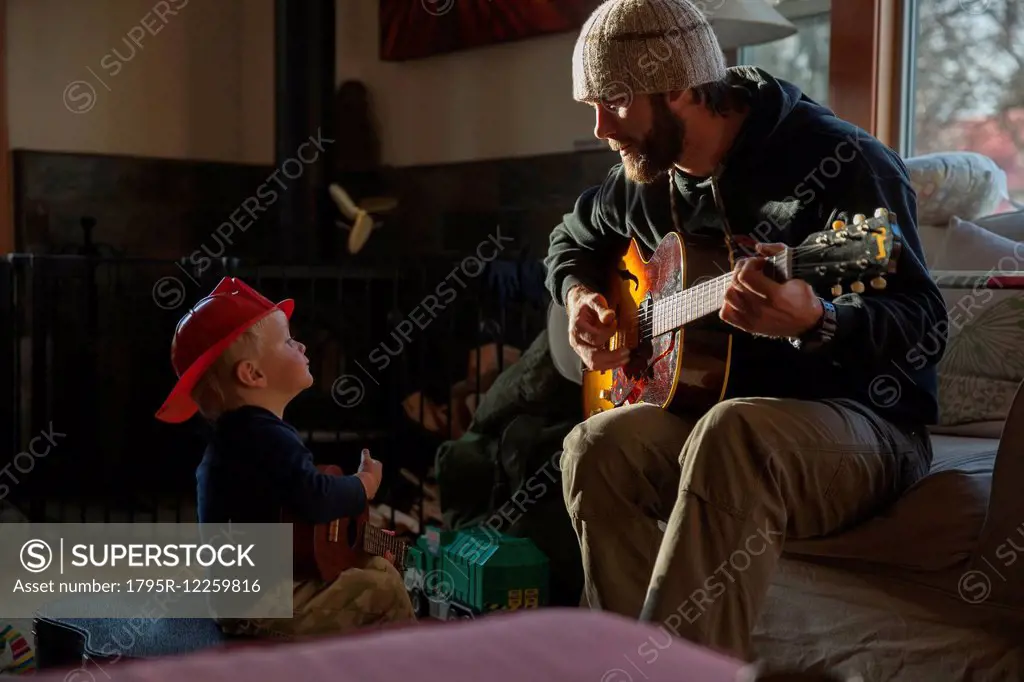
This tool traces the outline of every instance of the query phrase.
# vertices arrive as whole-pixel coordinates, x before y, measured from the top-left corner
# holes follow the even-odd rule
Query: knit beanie
[[[606,0],[594,10],[581,29],[573,54],[573,98],[578,101],[610,100],[618,105],[628,105],[635,95],[681,90],[723,78],[726,74],[724,56],[711,26],[698,7],[688,0]]]

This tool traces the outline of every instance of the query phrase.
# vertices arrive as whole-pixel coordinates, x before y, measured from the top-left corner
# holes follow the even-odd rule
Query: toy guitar
[[[407,544],[392,532],[369,524],[369,506],[358,517],[336,519],[327,523],[313,525],[298,520],[286,512],[282,512],[282,521],[293,523],[293,572],[295,580],[315,579],[331,582],[344,570],[361,565],[368,556],[384,556],[389,552],[394,555],[394,563],[400,574],[404,572]],[[317,470],[330,475],[343,475],[342,469],[334,465],[319,465]]]
[[[672,411],[682,408],[705,411],[721,400],[727,390],[732,350],[732,334],[702,321],[720,309],[732,274],[735,257],[724,238],[701,238],[672,232],[663,239],[648,261],[643,258],[634,239],[608,281],[605,293],[610,307],[615,311],[618,328],[606,347],[613,350],[627,346],[632,352],[625,366],[605,371],[582,370],[584,417],[627,404],[650,403]],[[799,278],[813,285],[831,286],[834,297],[841,294],[844,282],[856,293],[864,291],[864,279],[876,290],[886,287],[883,275],[894,272],[902,242],[895,216],[880,208],[871,219],[858,213],[850,225],[837,219],[830,230],[810,234],[804,242],[767,259],[765,274],[780,282]],[[568,318],[563,311],[558,323],[566,326],[549,332],[552,355],[559,367],[566,367],[570,354],[578,367],[581,361],[569,345]],[[565,377],[580,383],[580,379],[564,373]]]

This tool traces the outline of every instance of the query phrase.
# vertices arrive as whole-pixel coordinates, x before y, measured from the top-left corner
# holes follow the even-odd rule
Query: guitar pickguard
[[[651,361],[654,351],[651,339],[641,340],[641,336],[634,327],[627,335],[627,345],[631,348],[629,360],[624,366],[613,371],[610,400],[616,407],[635,402],[643,391],[647,384],[655,375],[655,363]],[[649,319],[652,301],[649,293],[640,304],[636,312],[638,321]],[[616,313],[621,319],[620,306],[616,306]]]

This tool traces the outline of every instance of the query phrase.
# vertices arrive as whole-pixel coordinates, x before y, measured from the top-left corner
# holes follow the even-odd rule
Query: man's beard
[[[672,114],[664,100],[658,97],[651,97],[653,119],[650,132],[622,157],[627,177],[634,182],[643,183],[653,182],[672,167],[682,153],[685,136],[685,124]]]

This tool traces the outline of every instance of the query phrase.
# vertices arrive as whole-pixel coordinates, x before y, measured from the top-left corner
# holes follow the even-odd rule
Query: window
[[[1016,202],[1024,202],[1024,5],[1018,0],[918,0],[909,7],[908,56],[908,111],[905,124],[903,155],[910,156],[946,151],[974,151],[988,156],[1006,172],[1010,198]]]
[[[760,45],[739,49],[738,63],[761,67],[777,78],[791,82],[799,87],[812,99],[827,106],[830,38],[831,31],[830,0],[782,0],[775,5],[776,10],[792,22],[798,29],[798,33],[784,39]]]

